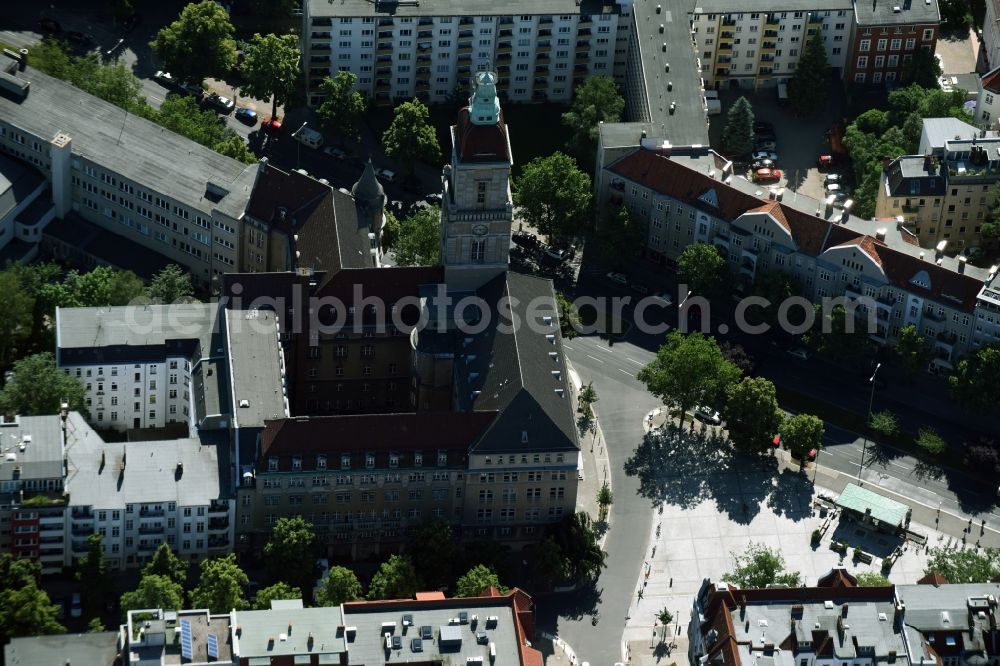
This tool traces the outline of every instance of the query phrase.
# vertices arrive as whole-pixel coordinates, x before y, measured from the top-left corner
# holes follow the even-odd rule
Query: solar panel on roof
[[[207,639],[207,653],[209,657],[217,659],[218,657],[218,642],[217,637],[213,634],[208,634]]]
[[[193,652],[192,637],[190,621],[186,620],[180,620],[181,634],[181,653],[183,658],[189,659],[193,659]]]

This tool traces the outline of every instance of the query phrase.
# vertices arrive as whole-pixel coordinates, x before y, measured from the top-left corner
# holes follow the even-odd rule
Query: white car
[[[670,294],[666,292],[662,291],[658,291],[650,297],[662,305],[662,306],[667,307],[673,305],[673,300]]]
[[[826,175],[824,179],[824,183],[828,185],[828,184],[833,183],[839,183],[843,181],[843,175],[835,173],[831,173]]]
[[[330,146],[327,146],[321,151],[325,154],[340,160],[345,159],[347,156],[346,152],[342,149]]]
[[[695,408],[694,413],[695,418],[711,425],[721,425],[721,418],[718,412],[706,406],[699,406]]]
[[[839,183],[835,182],[830,182],[825,185],[826,192],[829,196],[829,194],[835,194],[841,191],[843,187]]]
[[[800,347],[797,347],[786,350],[788,354],[803,360],[808,360],[810,356],[808,350],[804,348]]]
[[[625,274],[617,272],[610,272],[605,275],[611,281],[623,285],[627,285],[628,282],[627,277]]]
[[[152,78],[159,83],[166,86],[173,87],[177,86],[177,80],[168,72],[158,70]]]
[[[375,169],[376,176],[388,182],[393,182],[396,176],[395,172],[389,169],[380,167]]]
[[[751,157],[751,161],[764,160],[770,160],[776,163],[778,162],[778,156],[775,152],[767,150],[760,150],[753,153]]]

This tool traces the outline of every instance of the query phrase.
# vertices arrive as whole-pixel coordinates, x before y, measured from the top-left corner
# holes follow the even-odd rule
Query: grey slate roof
[[[20,479],[62,479],[63,448],[60,419],[58,415],[47,416],[20,416],[13,420],[0,422],[0,481],[12,481],[14,467],[21,467]]]
[[[953,141],[957,139],[970,139],[979,136],[981,130],[956,118],[924,118],[922,125],[921,143],[919,152],[923,154],[933,151],[940,151],[947,141]]]
[[[264,427],[264,421],[288,416],[288,407],[285,395],[285,373],[283,353],[279,344],[275,312],[266,310],[226,310],[226,317],[229,363],[229,379],[231,387],[232,412],[235,424],[240,427]]]
[[[233,645],[233,653],[253,665],[258,663],[271,664],[271,658],[286,655],[298,655],[317,654],[319,664],[341,664],[339,655],[347,651],[341,607],[329,607],[303,608],[300,599],[297,605],[281,600],[273,601],[271,610],[238,611],[235,616],[235,624],[241,629]],[[265,660],[261,662],[254,661],[261,658]]]
[[[9,666],[46,666],[61,665],[112,666],[118,656],[118,632],[99,632],[101,633],[71,634],[14,638],[4,647],[5,663]]]
[[[105,509],[123,509],[128,504],[156,502],[175,502],[179,506],[208,505],[211,500],[221,498],[226,485],[220,477],[229,472],[227,464],[223,470],[215,445],[207,445],[195,438],[134,442],[106,442],[87,424],[78,412],[70,412],[67,422],[67,452],[68,468],[66,486],[70,506],[87,506]],[[177,463],[183,464],[183,473],[177,474]],[[119,467],[124,460],[126,468],[122,474]]]
[[[217,320],[219,308],[217,303],[194,303],[188,304],[126,306],[90,308],[56,308],[56,344],[58,365],[92,364],[119,361],[148,361],[163,360],[168,356],[190,356],[200,349],[205,356],[223,353],[218,342],[219,324]]]
[[[946,190],[945,178],[934,169],[925,169],[925,158],[921,156],[901,156],[891,163],[886,174],[887,178],[886,183],[888,194],[895,197],[942,197]]]
[[[208,212],[218,208],[232,217],[239,217],[246,204],[258,165],[247,165],[223,155],[87,93],[72,85],[29,67],[18,76],[31,82],[30,92],[22,103],[0,95],[0,120],[48,142],[59,131],[72,137],[73,152],[122,175],[155,192],[161,193],[188,206]],[[218,204],[205,197],[208,182],[214,182],[229,192]]]
[[[937,24],[940,20],[940,14],[937,0],[870,0],[855,0],[855,13],[857,24],[861,26],[911,24]]]
[[[43,177],[35,170],[4,155],[0,155],[0,220],[15,208],[44,181]]]
[[[454,389],[459,408],[480,411],[501,411],[500,415],[473,448],[476,453],[498,452],[574,450],[578,448],[575,419],[571,405],[570,387],[560,333],[558,313],[550,280],[507,271],[487,283],[477,293],[491,308],[493,320],[514,333],[499,331],[491,324],[460,351],[467,357],[474,356],[457,375]],[[503,313],[503,302],[509,302],[516,326],[511,326],[511,318]],[[535,309],[529,318],[529,305]],[[550,323],[545,323],[544,317],[550,317]]]
[[[352,187],[351,192],[352,196],[357,200],[362,201],[372,201],[384,196],[384,191],[382,186],[376,177],[371,159],[369,158],[359,179]]]

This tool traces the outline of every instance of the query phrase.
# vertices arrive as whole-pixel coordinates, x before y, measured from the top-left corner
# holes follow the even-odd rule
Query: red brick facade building
[[[940,29],[940,15],[937,0],[860,0],[854,4],[855,19],[843,78],[844,82],[867,86],[900,85],[905,71],[918,49],[926,49],[933,54]]]

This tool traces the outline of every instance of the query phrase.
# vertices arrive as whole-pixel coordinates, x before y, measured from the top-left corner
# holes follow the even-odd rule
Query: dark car
[[[61,31],[61,26],[58,21],[48,18],[43,18],[38,21],[39,31],[43,34],[59,34]]]
[[[644,294],[644,295],[649,293],[649,287],[645,283],[639,282],[633,282],[628,286],[633,290],[640,294]]]
[[[242,123],[251,126],[255,125],[258,119],[257,113],[252,109],[245,107],[241,107],[235,111],[235,118]]]
[[[763,159],[759,160],[755,160],[751,165],[751,168],[755,170],[758,169],[773,169],[776,167],[776,163],[770,159]]]
[[[442,193],[432,193],[426,195],[424,199],[428,204],[437,205],[441,205],[443,201]]]
[[[754,132],[758,134],[767,133],[774,134],[774,126],[772,123],[763,121],[758,121],[754,123],[753,128]]]
[[[512,241],[516,244],[526,248],[533,249],[539,248],[540,243],[534,235],[528,232],[520,231],[515,231],[512,235]]]
[[[235,105],[232,100],[216,93],[211,93],[204,98],[202,102],[203,105],[224,114],[228,114],[232,112]]]

